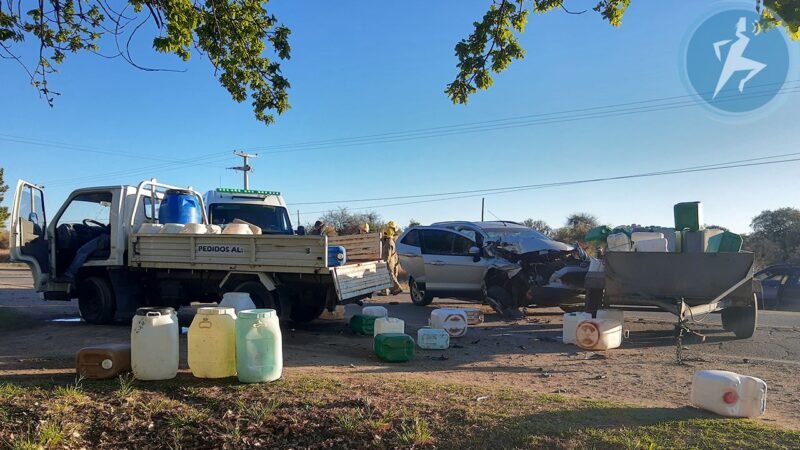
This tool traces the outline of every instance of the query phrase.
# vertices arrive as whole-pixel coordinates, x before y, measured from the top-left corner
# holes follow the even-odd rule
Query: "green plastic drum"
[[[415,354],[415,342],[412,337],[406,334],[396,333],[385,333],[375,336],[374,341],[374,350],[376,355],[382,360],[388,362],[407,362],[414,358]]]
[[[360,334],[372,336],[374,333],[375,320],[379,317],[359,314],[353,316],[350,321],[350,327],[355,333]]]

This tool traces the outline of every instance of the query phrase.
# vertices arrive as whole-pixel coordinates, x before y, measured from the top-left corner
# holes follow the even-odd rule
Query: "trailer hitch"
[[[675,324],[674,334],[676,345],[676,365],[685,365],[685,359],[683,356],[683,340],[685,336],[693,336],[699,338],[701,343],[706,341],[706,336],[691,329],[687,326],[688,320],[680,320]]]

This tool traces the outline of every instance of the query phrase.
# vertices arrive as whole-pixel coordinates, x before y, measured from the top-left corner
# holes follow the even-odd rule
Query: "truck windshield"
[[[210,223],[217,225],[224,225],[232,222],[236,219],[242,220],[258,226],[264,234],[293,234],[290,221],[286,209],[282,207],[264,205],[244,204],[214,204],[209,207],[210,215]]]

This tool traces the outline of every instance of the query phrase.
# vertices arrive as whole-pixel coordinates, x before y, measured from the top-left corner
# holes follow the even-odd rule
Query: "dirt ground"
[[[676,364],[672,317],[666,313],[626,312],[625,328],[631,332],[621,348],[601,353],[587,352],[560,342],[562,313],[559,309],[530,310],[524,319],[514,322],[504,321],[485,306],[486,323],[470,328],[466,337],[452,340],[450,349],[443,351],[419,350],[413,362],[389,365],[374,357],[371,338],[353,334],[342,319],[321,320],[303,327],[283,326],[286,373],[367,377],[398,376],[409,379],[428,379],[474,385],[511,386],[532,392],[558,393],[579,398],[602,399],[648,407],[680,407],[688,404],[692,373],[705,369],[722,369],[763,378],[769,385],[768,412],[761,421],[800,430],[800,379],[796,375],[800,365],[800,313],[764,312],[757,335],[749,340],[737,340],[720,326],[718,316],[712,315],[693,328],[707,336],[706,342],[684,341],[685,365]],[[79,322],[76,302],[44,302],[30,289],[31,281],[27,270],[0,270],[0,379],[39,378],[43,381],[73,371],[74,352],[85,346],[129,340],[129,329],[125,326],[93,326]],[[431,309],[451,304],[463,306],[461,302],[437,300],[428,308],[415,307],[404,293],[396,297],[378,297],[369,303],[385,305],[392,316],[405,320],[407,333],[416,336],[417,329],[426,325]],[[192,309],[181,309],[181,322],[187,327],[192,317]],[[185,362],[186,337],[181,335],[182,369],[189,372]]]

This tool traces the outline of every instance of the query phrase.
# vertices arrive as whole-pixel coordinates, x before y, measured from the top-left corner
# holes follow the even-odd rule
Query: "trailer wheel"
[[[757,298],[754,293],[750,306],[740,306],[725,308],[721,312],[723,328],[734,333],[737,338],[744,339],[752,337],[757,327],[758,316]]]
[[[273,296],[266,288],[263,284],[257,281],[245,281],[237,286],[232,290],[235,292],[244,292],[249,294],[256,307],[260,309],[272,309],[276,310],[278,317],[281,317],[280,305],[275,300]]]
[[[91,276],[82,280],[78,287],[78,305],[81,316],[86,322],[93,324],[108,324],[113,322],[116,305],[114,292],[109,280],[103,277],[95,276]]]
[[[417,283],[415,279],[411,278],[409,279],[410,295],[413,304],[419,306],[426,306],[431,304],[433,300],[433,297],[427,294],[424,288],[423,288]]]

